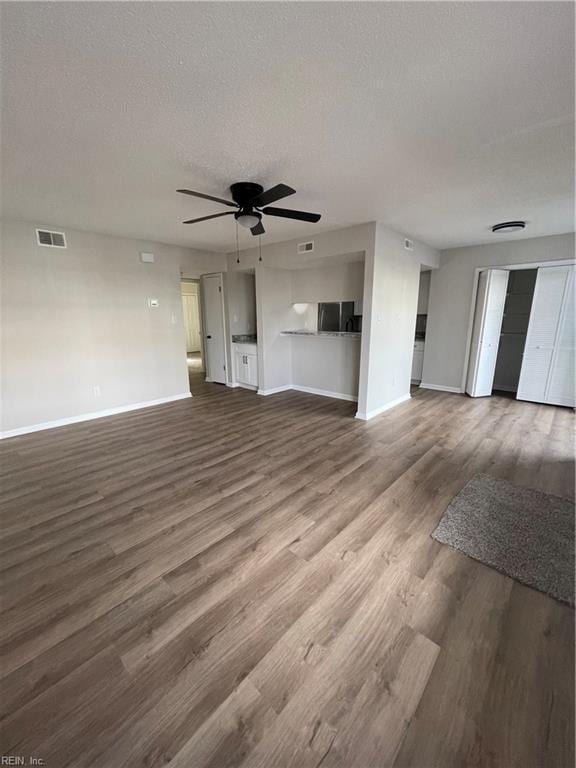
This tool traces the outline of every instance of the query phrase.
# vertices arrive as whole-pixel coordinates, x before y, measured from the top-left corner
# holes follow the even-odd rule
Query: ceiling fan
[[[185,221],[184,224],[190,224],[233,214],[238,224],[250,230],[254,236],[264,234],[265,230],[262,221],[262,214],[314,223],[320,221],[321,215],[302,211],[273,207],[268,205],[296,193],[295,190],[284,184],[279,184],[266,191],[260,184],[249,182],[239,182],[231,185],[230,192],[233,200],[227,200],[191,190],[184,189],[176,190],[180,193],[214,201],[238,209],[234,211],[227,211]]]

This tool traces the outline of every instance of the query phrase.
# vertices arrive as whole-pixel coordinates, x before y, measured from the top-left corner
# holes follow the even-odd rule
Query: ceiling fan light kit
[[[279,184],[265,191],[262,185],[252,182],[239,182],[231,185],[230,192],[233,200],[227,200],[195,191],[184,189],[176,190],[180,193],[209,200],[238,209],[209,215],[185,221],[186,225],[233,214],[237,223],[243,227],[249,229],[254,236],[260,236],[266,232],[262,222],[263,215],[267,215],[314,223],[318,222],[322,218],[320,214],[290,209],[271,207],[269,204],[295,194],[295,190],[284,184]]]
[[[257,226],[261,220],[262,216],[258,213],[253,211],[249,212],[243,212],[242,210],[234,214],[234,215],[239,225],[247,229],[251,229]]]
[[[520,231],[524,229],[526,225],[526,221],[517,221],[502,222],[496,225],[492,226],[492,233],[501,232],[511,232]]]

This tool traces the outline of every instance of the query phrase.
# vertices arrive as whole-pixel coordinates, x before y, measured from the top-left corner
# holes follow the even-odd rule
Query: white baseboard
[[[362,412],[358,411],[355,415],[355,418],[367,421],[411,399],[411,395],[408,393],[395,400],[385,404],[378,408],[368,412]]]
[[[292,385],[286,385],[274,388],[266,389],[258,389],[257,392],[258,395],[267,396],[287,391],[292,389]]]
[[[236,388],[240,386],[237,382],[227,382],[226,385],[227,387],[232,388]]]
[[[299,385],[292,385],[291,389],[305,393],[349,401],[357,402],[358,398],[354,396],[342,393],[338,393],[330,391]]]
[[[240,382],[236,382],[233,386],[239,388],[241,388],[255,392],[259,391],[258,390],[258,387]]]
[[[421,388],[452,393],[461,394],[464,392],[460,387],[453,387],[441,385],[432,384],[421,382],[419,386]]]
[[[350,395],[299,385],[292,384],[275,388],[267,389],[258,389],[257,394],[264,396],[267,396],[287,391],[297,391],[309,394],[313,394],[326,397],[357,402],[357,398]]]
[[[46,430],[77,423],[106,417],[141,409],[168,403],[175,401],[192,397],[192,393],[188,392],[177,395],[117,407],[94,412],[28,426],[6,431],[0,433],[0,439],[6,439],[39,431]]]

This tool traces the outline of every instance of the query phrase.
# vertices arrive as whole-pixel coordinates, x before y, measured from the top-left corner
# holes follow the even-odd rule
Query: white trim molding
[[[331,398],[344,400],[348,401],[357,402],[358,398],[352,395],[341,393],[299,385],[292,385],[291,389],[305,393],[317,395]]]
[[[287,391],[294,391],[326,397],[356,402],[358,398],[351,395],[300,385],[291,384],[275,388],[267,389],[258,389],[257,393],[258,395],[267,396]]]
[[[427,383],[421,382],[419,386],[422,388],[432,390],[447,392],[457,394],[463,394],[464,390],[460,387],[456,387],[441,385]]]
[[[410,393],[409,393],[394,400],[368,412],[362,412],[358,411],[355,415],[356,419],[367,421],[411,399]]]
[[[37,424],[6,431],[0,433],[0,439],[6,439],[35,432],[56,428],[82,422],[106,417],[168,403],[193,397],[191,392],[181,394],[133,404],[112,408],[90,413],[86,413],[71,417]]]
[[[285,385],[279,387],[267,389],[258,389],[256,394],[263,396],[268,396],[287,391],[292,389],[292,385]]]

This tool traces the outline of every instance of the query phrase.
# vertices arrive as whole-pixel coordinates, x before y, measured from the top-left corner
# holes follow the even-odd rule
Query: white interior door
[[[224,312],[221,274],[202,276],[202,291],[204,326],[204,335],[206,359],[206,378],[211,381],[222,383],[226,383],[226,353],[224,323]]]
[[[195,294],[183,294],[182,297],[185,328],[186,334],[187,352],[197,352],[201,350],[200,328],[199,315],[198,296]]]
[[[539,269],[534,294],[517,395],[517,399],[571,406],[575,405],[574,381],[574,267],[547,267]]]
[[[576,407],[575,372],[575,338],[576,334],[575,321],[575,293],[576,267],[571,267],[568,274],[562,309],[553,357],[546,396],[546,403]]]
[[[507,270],[490,269],[480,272],[479,280],[466,391],[471,397],[490,396],[492,391],[506,295],[509,274]]]

